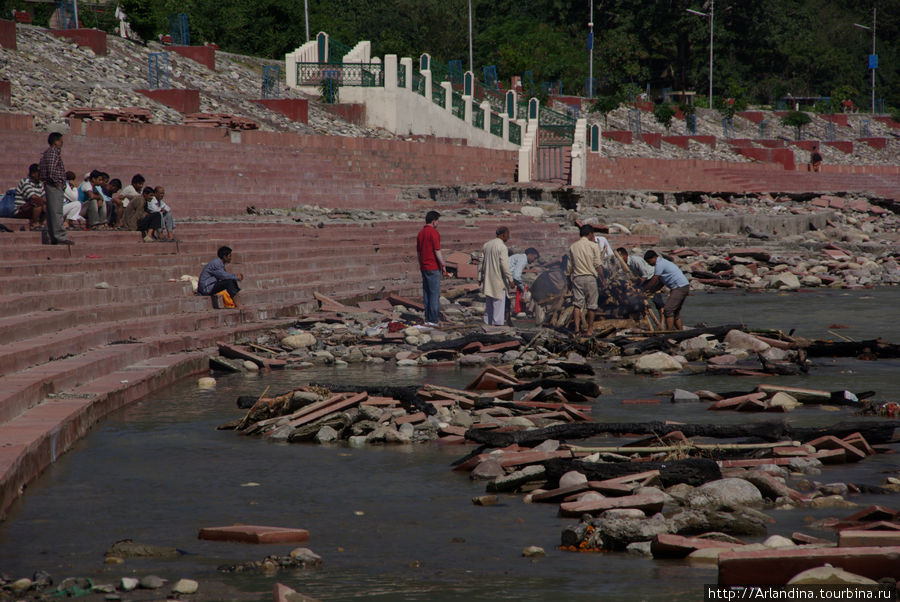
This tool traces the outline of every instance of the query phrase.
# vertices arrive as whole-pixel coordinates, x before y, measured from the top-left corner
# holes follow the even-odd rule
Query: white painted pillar
[[[453,94],[452,82],[444,81],[439,84],[444,89],[445,99],[445,110],[452,113],[452,92]]]
[[[424,79],[425,93],[424,98],[430,102],[433,100],[432,81],[432,75],[431,70],[423,70],[419,73]]]
[[[472,124],[473,116],[473,98],[470,96],[463,96],[465,106],[464,121],[468,124]]]
[[[491,106],[489,101],[484,101],[479,105],[484,114],[484,121],[483,125],[486,132],[490,133],[490,129],[491,121],[490,117],[491,113]]]
[[[505,141],[509,141],[509,126],[510,120],[507,114],[504,112],[501,116],[503,121],[502,134],[502,139]]]
[[[384,87],[386,91],[397,91],[398,59],[397,55],[390,54],[385,56],[384,63]]]

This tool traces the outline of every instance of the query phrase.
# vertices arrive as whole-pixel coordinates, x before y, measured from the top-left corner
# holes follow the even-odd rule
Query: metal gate
[[[535,180],[539,181],[568,183],[569,175],[569,166],[570,154],[569,147],[557,146],[539,146],[536,153]]]

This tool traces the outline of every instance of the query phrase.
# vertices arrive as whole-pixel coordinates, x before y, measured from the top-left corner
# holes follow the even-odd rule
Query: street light
[[[593,89],[594,85],[593,72],[593,43],[594,39],[593,34],[593,0],[590,0],[590,20],[588,24],[589,31],[588,34],[588,43],[587,45],[589,53],[589,69],[588,92],[588,99],[593,98]]]
[[[875,115],[875,69],[877,68],[876,41],[876,9],[874,6],[872,10],[873,16],[872,25],[871,27],[855,23],[853,25],[858,28],[872,31],[872,52],[869,58],[869,68],[871,71],[871,113]]]
[[[309,42],[310,38],[309,31],[309,19],[308,0],[304,0],[305,24],[306,42]]]
[[[709,44],[709,108],[713,109],[713,42],[714,20],[714,0],[710,0],[710,6],[709,13],[705,13],[690,9],[684,9],[689,13],[706,18],[709,18],[709,33],[710,37]]]
[[[468,0],[468,11],[469,55],[469,71],[474,74],[473,63],[473,56],[472,33],[472,0]]]

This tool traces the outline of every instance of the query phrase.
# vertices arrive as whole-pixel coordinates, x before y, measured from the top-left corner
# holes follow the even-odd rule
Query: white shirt
[[[78,188],[71,185],[71,183],[67,181],[66,186],[64,193],[64,197],[67,202],[78,202],[79,198]]]
[[[598,244],[600,248],[601,256],[613,256],[613,251],[611,246],[606,238],[600,235],[595,234],[594,241]]]

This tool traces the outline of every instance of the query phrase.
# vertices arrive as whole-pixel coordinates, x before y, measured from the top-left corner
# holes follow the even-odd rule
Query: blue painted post
[[[533,120],[538,119],[539,115],[540,105],[539,99],[535,98],[530,98],[528,106],[528,119]]]
[[[464,95],[469,96],[473,96],[474,90],[474,74],[470,71],[466,71],[464,75]]]
[[[430,70],[431,58],[428,53],[423,53],[420,57],[420,63],[419,72],[423,71]]]
[[[590,151],[596,153],[600,151],[600,138],[601,132],[599,124],[591,124],[589,134],[589,139]]]
[[[317,46],[318,62],[321,63],[327,62],[328,54],[328,35],[324,32],[319,32],[316,38],[317,42]]]

